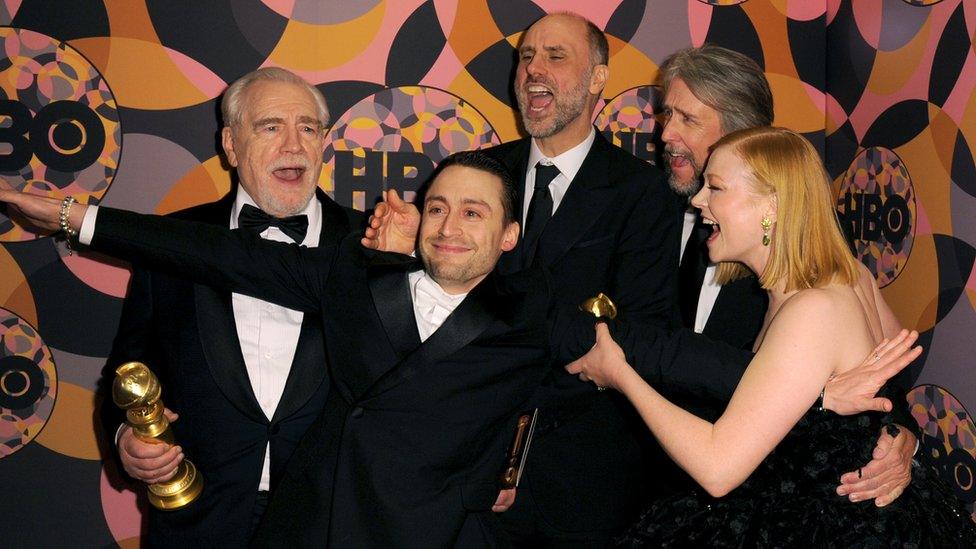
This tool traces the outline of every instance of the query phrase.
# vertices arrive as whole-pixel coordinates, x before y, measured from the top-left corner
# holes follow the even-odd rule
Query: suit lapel
[[[256,421],[263,422],[267,420],[254,395],[241,351],[234,318],[230,292],[219,290],[206,286],[193,284],[196,318],[201,344],[211,375],[226,397],[246,416]],[[226,226],[232,209],[235,194],[233,191],[201,213],[196,221]]]
[[[556,211],[545,228],[539,240],[536,256],[543,266],[550,267],[574,244],[580,240],[598,220],[606,208],[610,206],[616,193],[610,184],[608,174],[610,170],[608,148],[611,146],[598,131],[590,150]]]
[[[302,407],[314,394],[328,374],[327,363],[320,315],[305,313],[292,365],[280,400],[274,414],[273,421],[288,417]],[[322,204],[322,224],[319,242],[320,246],[339,240],[351,230],[348,219],[343,209],[325,195],[321,189],[316,189],[316,198]]]
[[[469,344],[500,316],[498,309],[502,303],[495,288],[494,273],[478,285],[447,318],[443,324],[424,342],[400,362],[396,367],[389,370],[373,384],[363,396],[363,399],[372,398],[391,389],[412,377],[425,366],[435,362]],[[414,329],[416,325],[411,304],[409,310]]]
[[[195,284],[194,289],[197,321],[201,343],[211,374],[223,393],[243,414],[256,421],[263,423],[267,420],[257,401],[253,391],[241,351],[233,313],[230,293],[216,290],[211,287]]]
[[[391,368],[394,367],[419,346],[421,342],[414,315],[407,274],[422,267],[419,260],[398,255],[378,253],[372,256],[366,274],[373,308],[380,322],[382,329],[394,354],[393,361],[368,361],[359,368],[342,370],[342,380],[349,388],[354,398],[361,395]]]

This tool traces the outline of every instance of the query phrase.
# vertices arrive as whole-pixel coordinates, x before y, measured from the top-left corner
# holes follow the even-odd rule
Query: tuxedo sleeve
[[[634,322],[610,321],[609,325],[614,339],[623,350],[628,362],[643,379],[656,388],[668,392],[724,402],[728,402],[752,357],[752,353],[682,328],[671,330],[655,325]],[[550,338],[555,342],[551,352],[561,364],[567,364],[585,354],[595,343],[594,318],[585,313],[565,309],[554,313],[553,330],[559,334]]]
[[[644,185],[644,191],[629,215],[612,259],[611,267],[612,271],[611,286],[603,290],[615,303],[622,319],[660,326],[671,326],[675,318],[676,273],[679,254],[680,228],[675,211],[674,196],[658,172],[648,170],[632,173],[630,177],[653,178]]]
[[[91,246],[93,250],[134,262],[151,269],[169,273],[204,284],[248,295],[304,312],[318,312],[321,307],[320,297],[332,263],[337,253],[337,245],[332,242],[314,249],[264,240],[252,233],[209,224],[193,222],[152,215],[145,215],[103,207],[99,211]]]

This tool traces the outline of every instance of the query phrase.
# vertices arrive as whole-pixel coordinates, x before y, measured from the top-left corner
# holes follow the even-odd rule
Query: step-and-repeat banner
[[[511,83],[520,32],[548,11],[575,10],[606,30],[610,41],[611,77],[593,121],[617,145],[652,163],[658,150],[660,89],[652,85],[665,58],[677,49],[709,42],[741,51],[762,65],[776,98],[776,123],[803,132],[823,153],[836,188],[838,213],[851,230],[859,258],[874,271],[901,323],[920,330],[927,354],[910,397],[914,418],[924,427],[922,450],[936,459],[959,496],[973,503],[976,442],[968,409],[976,407],[972,357],[976,355],[976,249],[976,171],[971,140],[976,139],[976,60],[973,52],[974,4],[962,1],[656,0],[571,1],[519,0],[214,0],[203,2],[160,0],[12,0],[0,5],[0,175],[21,189],[146,212],[166,213],[218,198],[230,189],[230,176],[219,152],[219,95],[231,81],[260,66],[283,66],[303,76],[326,94],[332,114],[320,186],[343,205],[370,208],[383,188],[396,187],[410,196],[445,156],[455,151],[483,147],[519,137]],[[119,474],[110,437],[95,427],[98,378],[115,333],[128,279],[126,264],[87,253],[71,255],[57,238],[25,232],[0,212],[0,504],[5,546],[138,544],[142,524],[139,488]]]

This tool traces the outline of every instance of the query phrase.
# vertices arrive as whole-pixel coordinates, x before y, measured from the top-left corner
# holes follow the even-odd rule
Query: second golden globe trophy
[[[591,314],[596,318],[597,323],[601,322],[606,323],[607,319],[614,320],[617,315],[617,308],[610,298],[601,292],[596,296],[586,300],[578,307],[582,311]],[[597,385],[596,389],[601,392],[605,391],[606,387]]]
[[[579,308],[583,311],[591,314],[599,321],[607,319],[615,319],[617,315],[617,310],[615,305],[610,298],[601,292],[597,296],[588,299],[581,304]]]
[[[132,429],[135,436],[144,442],[175,444],[174,436],[168,420],[163,413],[164,408],[161,398],[161,389],[158,379],[146,365],[138,362],[127,362],[116,369],[116,378],[113,384],[112,397],[116,405],[126,411],[126,422]],[[203,490],[203,479],[192,462],[184,458],[180,463],[175,474],[170,480],[148,485],[148,499],[155,508],[162,510],[171,510],[183,507],[194,501]]]

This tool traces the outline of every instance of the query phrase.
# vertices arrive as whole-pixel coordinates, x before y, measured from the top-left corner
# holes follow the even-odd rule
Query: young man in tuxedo
[[[147,537],[150,546],[245,545],[300,438],[322,409],[329,387],[319,316],[193,282],[183,277],[135,266],[115,341],[104,371],[104,386],[112,383],[115,367],[132,360],[146,363],[161,380],[164,403],[180,417],[172,425],[178,446],[141,442],[124,423],[123,412],[112,404],[108,389],[101,409],[104,428],[117,436],[118,459],[129,476],[150,483],[168,480],[185,454],[204,476],[204,491],[192,505],[168,512],[150,508]],[[338,206],[317,187],[329,114],[323,94],[298,76],[281,68],[261,68],[244,76],[229,86],[222,99],[222,144],[229,164],[237,169],[237,187],[222,199],[173,214],[176,218],[251,231],[267,239],[312,247],[333,243],[360,225],[360,213]]]
[[[723,285],[713,282],[716,265],[709,262],[705,239],[712,229],[702,224],[698,212],[687,200],[701,189],[703,171],[712,145],[727,133],[746,128],[771,125],[773,121],[773,98],[767,79],[755,62],[743,54],[710,44],[681,50],[668,58],[661,68],[665,119],[662,137],[665,144],[665,167],[670,187],[681,198],[682,250],[679,273],[679,308],[686,328],[741,349],[751,350],[763,322],[767,305],[766,294],[755,277],[748,277]],[[880,506],[892,502],[910,481],[910,465],[917,438],[907,429],[901,429],[897,439],[882,432],[872,463],[844,476],[837,492],[854,500],[875,499]],[[717,418],[725,403],[684,400],[681,405],[711,421]],[[915,427],[914,421],[905,409],[904,399],[892,398],[896,403],[895,422]]]
[[[417,258],[362,248],[356,233],[333,245],[306,248],[263,240],[243,231],[104,208],[58,205],[58,201],[0,190],[1,199],[20,200],[23,213],[43,227],[64,218],[93,249],[197,280],[270,300],[307,313],[322,311],[326,358],[332,377],[325,408],[292,456],[253,543],[260,546],[492,546],[505,538],[491,509],[498,492],[498,480],[517,417],[549,369],[548,285],[540,270],[501,276],[493,270],[500,256],[516,246],[519,234],[512,177],[503,165],[480,151],[454,154],[439,165],[423,202]]]

